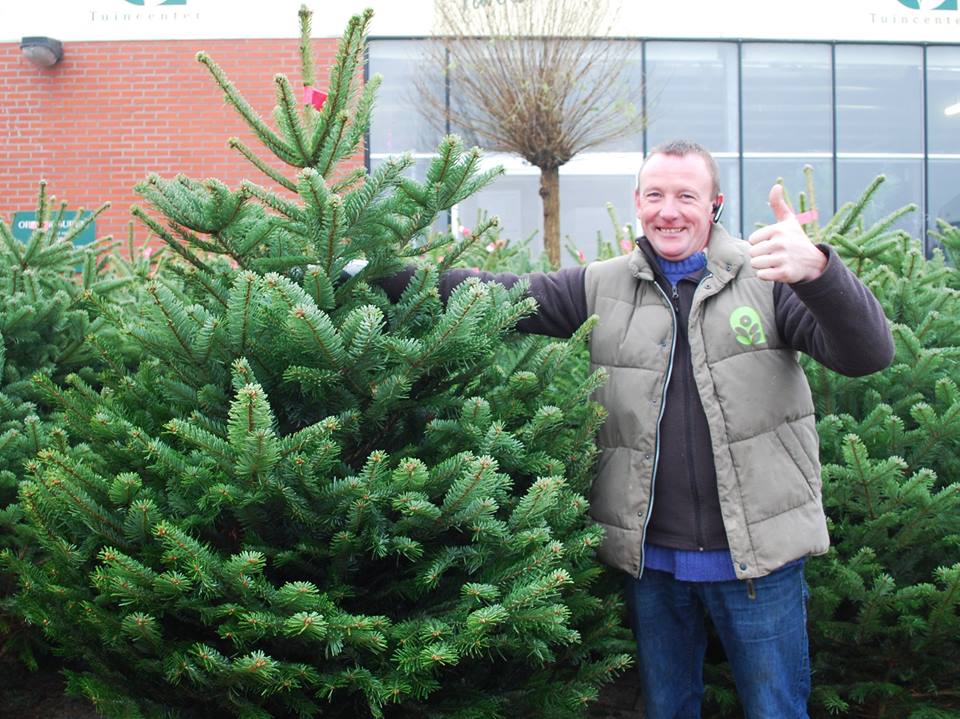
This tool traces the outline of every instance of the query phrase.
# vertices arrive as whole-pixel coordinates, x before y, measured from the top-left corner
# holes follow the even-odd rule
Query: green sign
[[[14,212],[12,234],[17,239],[26,243],[38,226],[36,211]],[[83,212],[82,217],[75,211],[66,211],[61,218],[58,237],[63,238],[70,230],[75,223],[90,216],[91,212]],[[73,240],[75,246],[80,246],[88,244],[94,241],[96,233],[95,226],[95,221],[91,221]]]

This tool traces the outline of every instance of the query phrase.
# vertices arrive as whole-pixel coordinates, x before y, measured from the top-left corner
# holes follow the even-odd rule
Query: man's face
[[[640,173],[640,183],[635,197],[638,217],[644,234],[657,254],[670,261],[682,260],[702,250],[707,244],[711,232],[714,200],[722,201],[722,196],[713,197],[713,184],[707,162],[698,154],[692,153],[682,156],[655,154],[647,159]]]

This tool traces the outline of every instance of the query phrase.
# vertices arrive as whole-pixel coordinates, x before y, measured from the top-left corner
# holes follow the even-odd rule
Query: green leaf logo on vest
[[[757,345],[766,343],[766,339],[759,313],[751,306],[742,306],[735,309],[731,314],[729,319],[730,325],[734,332],[736,340],[740,343],[746,345]]]

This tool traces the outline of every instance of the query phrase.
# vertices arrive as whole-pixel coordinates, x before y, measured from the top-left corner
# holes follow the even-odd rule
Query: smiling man
[[[747,718],[803,719],[810,688],[803,558],[827,552],[829,541],[823,508],[813,400],[796,352],[804,352],[836,372],[858,377],[887,367],[895,354],[891,334],[878,301],[827,246],[810,242],[775,184],[768,198],[777,222],[752,234],[747,242],[730,236],[718,222],[723,202],[714,157],[696,142],[676,141],[653,148],[637,176],[636,207],[643,232],[631,254],[582,267],[526,275],[539,312],[519,322],[519,330],[568,337],[593,313],[600,318],[590,338],[591,365],[607,369],[609,380],[595,395],[610,415],[596,438],[601,451],[591,492],[591,515],[606,531],[599,558],[626,573],[626,594],[636,637],[647,719],[694,719],[699,716],[703,691],[702,668],[707,639],[705,616],[710,617],[723,644]],[[455,269],[441,277],[441,296],[470,275],[511,286],[519,277]],[[399,297],[409,273],[383,283],[391,297]]]
[[[884,368],[893,358],[892,338],[877,301],[827,247],[811,244],[775,184],[768,198],[777,222],[752,234],[747,243],[729,236],[718,222],[723,203],[715,160],[703,147],[682,140],[654,148],[639,172],[635,201],[643,234],[632,257],[588,267],[585,277],[588,310],[602,317],[590,341],[594,364],[608,367],[612,379],[597,397],[611,412],[599,439],[603,452],[592,496],[592,515],[608,529],[603,551],[608,562],[627,571],[627,597],[637,641],[641,677],[648,719],[699,717],[703,690],[702,667],[706,644],[705,614],[710,617],[723,643],[747,717],[805,717],[810,685],[803,558],[828,551],[829,541],[820,496],[820,469],[812,397],[795,353],[802,350],[835,371],[857,376]]]

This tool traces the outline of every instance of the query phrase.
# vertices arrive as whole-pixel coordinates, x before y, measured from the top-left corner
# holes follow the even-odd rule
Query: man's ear
[[[640,209],[641,197],[639,187],[634,190],[635,209],[636,215],[639,219],[640,213]]]

